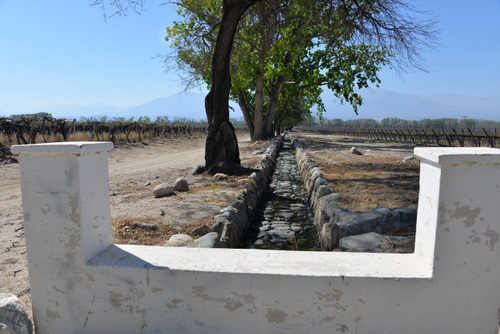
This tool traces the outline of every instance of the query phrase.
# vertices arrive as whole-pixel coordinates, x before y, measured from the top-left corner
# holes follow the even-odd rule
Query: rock
[[[256,247],[262,246],[264,245],[264,241],[263,239],[259,239],[255,241],[253,245],[254,246],[258,246]]]
[[[344,237],[372,232],[388,234],[392,231],[415,227],[416,223],[416,210],[412,208],[403,208],[391,210],[386,208],[379,208],[366,212],[361,213],[349,211],[343,208],[336,206],[326,206],[323,210],[328,217],[332,218],[328,220],[332,223],[329,227],[335,229],[335,234],[337,238],[333,243],[337,242]]]
[[[33,334],[33,327],[28,315],[22,306],[20,301],[15,295],[8,293],[0,293],[0,333],[5,334]]]
[[[202,174],[205,170],[205,166],[200,164],[198,165],[196,165],[192,170],[192,175],[197,175]]]
[[[184,192],[189,191],[189,185],[186,179],[183,178],[179,178],[175,181],[174,186],[174,191]]]
[[[353,154],[358,155],[362,155],[362,153],[357,149],[355,148],[357,147],[353,147],[350,149],[350,153]]]
[[[195,243],[192,237],[186,234],[173,234],[165,244],[165,246],[176,247],[194,247]]]
[[[157,226],[155,224],[147,223],[139,221],[133,221],[132,224],[133,227],[136,228],[140,228],[150,230],[157,230]]]
[[[260,155],[265,154],[266,151],[262,149],[258,150],[256,150],[252,152],[252,155]]]
[[[273,237],[281,239],[292,239],[295,237],[295,233],[288,225],[286,226],[279,226],[273,227],[273,229],[269,232]]]
[[[276,219],[283,218],[287,220],[290,219],[294,217],[294,213],[288,210],[281,210],[277,212],[275,212],[274,216],[278,218]]]
[[[148,182],[144,183],[144,185],[145,187],[151,185],[151,183],[149,182]]]
[[[174,188],[171,184],[163,183],[154,188],[153,191],[154,196],[158,198],[168,196],[174,194]]]
[[[373,232],[352,236],[342,238],[339,243],[339,248],[345,251],[356,252],[387,252],[408,253],[413,252],[413,244],[414,240],[412,238],[381,235]]]
[[[227,180],[229,176],[227,174],[221,173],[216,173],[214,176],[214,180],[216,181]]]
[[[210,232],[201,237],[196,240],[195,239],[195,244],[197,247],[206,248],[218,248],[219,246],[219,236],[217,232]]]
[[[254,172],[250,174],[249,178],[250,178],[256,182],[257,184],[261,181],[262,177],[262,175],[263,174]]]
[[[334,191],[332,188],[326,185],[320,185],[317,190],[317,197],[320,198],[326,195],[333,193]]]
[[[406,163],[413,160],[416,160],[416,157],[412,156],[408,156],[410,157],[404,157],[402,161],[404,163]]]
[[[195,236],[202,236],[212,232],[214,232],[214,230],[209,226],[205,225],[203,226],[202,226],[195,228],[191,231],[191,234]]]

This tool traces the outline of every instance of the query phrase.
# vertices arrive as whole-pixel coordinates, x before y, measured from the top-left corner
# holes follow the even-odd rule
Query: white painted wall
[[[417,227],[416,250],[414,254],[385,254],[179,248],[115,245],[111,242],[106,152],[111,149],[111,143],[67,143],[17,146],[11,150],[20,155],[23,201],[31,289],[37,334],[54,333],[432,333],[495,333],[498,329],[498,307],[500,303],[500,150],[492,149],[420,148],[415,151],[422,159],[421,186]]]

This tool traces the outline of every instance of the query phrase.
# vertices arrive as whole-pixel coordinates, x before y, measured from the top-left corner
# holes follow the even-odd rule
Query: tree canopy
[[[361,96],[354,90],[379,82],[377,75],[384,63],[400,69],[408,67],[421,68],[420,51],[433,45],[435,33],[432,29],[435,22],[420,20],[412,15],[418,12],[403,0],[173,0],[184,20],[175,23],[173,27],[167,30],[167,40],[171,41],[175,51],[174,56],[180,69],[186,70],[188,82],[200,80],[208,83],[210,90],[205,100],[208,128],[205,150],[205,168],[210,175],[219,171],[234,173],[241,171],[238,143],[229,116],[229,96],[237,100],[241,107],[253,140],[270,137],[283,121],[287,120],[291,125],[309,111],[311,105],[315,103],[321,107],[320,93],[323,85],[329,87],[336,96],[350,103],[356,108],[362,101]],[[129,9],[140,11],[146,0],[92,0],[93,5],[101,6],[105,13],[107,2],[122,15]],[[231,64],[231,53],[236,42],[237,48],[234,54],[235,61]],[[232,83],[231,74],[235,77]]]
[[[432,46],[434,35],[431,21],[419,21],[409,15],[416,12],[410,5],[398,0],[358,1],[325,0],[321,1],[305,0],[262,0],[256,2],[241,18],[235,34],[230,66],[232,83],[230,91],[231,98],[239,104],[253,140],[264,139],[273,135],[280,125],[292,125],[309,115],[312,106],[317,105],[320,112],[324,110],[320,95],[325,87],[329,88],[336,97],[351,104],[355,110],[363,102],[358,90],[380,82],[377,74],[385,64],[401,70],[410,66],[421,68],[420,49]],[[180,0],[174,2],[178,7],[178,12],[183,19],[167,29],[167,38],[174,50],[168,59],[184,74],[185,84],[189,86],[196,82],[205,82],[210,88],[213,82],[211,62],[214,56],[215,41],[220,24],[223,2],[216,0]]]

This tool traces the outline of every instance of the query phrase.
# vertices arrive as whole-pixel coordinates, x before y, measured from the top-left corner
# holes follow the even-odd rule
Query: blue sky
[[[165,54],[169,49],[163,39],[165,28],[175,19],[175,8],[169,5],[160,6],[161,0],[149,0],[145,11],[140,15],[132,13],[125,17],[116,16],[104,21],[102,9],[89,6],[91,0],[0,0],[0,111],[11,112],[30,111],[30,106],[110,104],[116,106],[132,106],[147,102],[156,98],[169,96],[180,91],[180,83],[174,71],[166,75],[160,58],[153,58],[159,54]],[[441,47],[424,55],[429,73],[414,71],[404,73],[402,78],[389,71],[383,72],[381,88],[401,92],[427,95],[448,93],[476,96],[500,96],[500,0],[415,0],[414,4],[431,13],[439,22]]]

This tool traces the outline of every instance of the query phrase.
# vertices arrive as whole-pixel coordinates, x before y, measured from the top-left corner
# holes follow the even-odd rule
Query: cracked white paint
[[[500,300],[500,248],[499,244],[500,152],[493,149],[444,149],[420,148],[415,151],[422,159],[421,184],[415,254],[386,254],[175,248],[112,244],[109,209],[107,152],[113,146],[109,143],[63,143],[12,147],[12,152],[20,154],[23,201],[31,290],[37,333],[326,333],[494,333],[498,328],[498,308]]]

